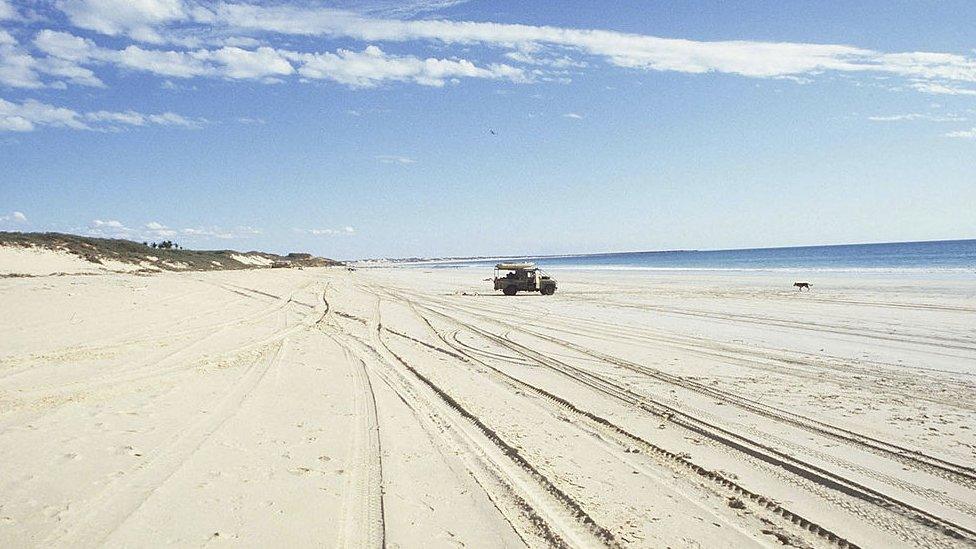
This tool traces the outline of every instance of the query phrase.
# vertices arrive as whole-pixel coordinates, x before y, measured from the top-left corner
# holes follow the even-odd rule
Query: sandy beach
[[[976,280],[958,277],[816,275],[811,292],[790,288],[794,279],[782,274],[560,271],[557,294],[507,297],[489,291],[490,270],[427,268],[374,269],[307,268],[0,278],[0,547],[191,546],[238,544],[253,546],[397,547],[750,547],[963,547],[976,542]]]

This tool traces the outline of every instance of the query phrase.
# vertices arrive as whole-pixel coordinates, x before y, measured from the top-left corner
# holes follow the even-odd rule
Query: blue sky
[[[677,248],[717,248],[976,237],[976,10],[972,2],[705,2],[692,3],[380,1],[0,0],[0,230],[53,230],[140,240],[172,239],[189,247],[306,251],[339,258],[593,252]]]

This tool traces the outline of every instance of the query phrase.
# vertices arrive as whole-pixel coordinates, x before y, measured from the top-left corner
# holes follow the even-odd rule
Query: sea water
[[[976,274],[976,240],[937,241],[763,248],[700,251],[695,250],[652,251],[553,256],[537,256],[505,257],[505,261],[531,261],[543,268],[595,269],[608,270],[718,270],[741,271],[824,271],[847,272],[932,272]],[[498,258],[438,262],[437,266],[446,267],[471,266],[484,267],[499,262]]]

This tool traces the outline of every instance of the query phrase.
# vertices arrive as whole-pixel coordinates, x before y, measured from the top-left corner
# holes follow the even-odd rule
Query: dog
[[[796,282],[792,285],[797,288],[801,291],[805,288],[808,290],[812,289],[811,288],[811,284],[807,282]]]

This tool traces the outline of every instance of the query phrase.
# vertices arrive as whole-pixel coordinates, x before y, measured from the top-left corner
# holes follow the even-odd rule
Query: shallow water
[[[614,270],[696,270],[771,271],[906,272],[936,272],[976,274],[976,239],[964,240],[817,246],[702,251],[692,250],[612,253],[558,256],[525,256],[512,259],[533,261],[545,268],[601,269]],[[494,264],[497,259],[481,259],[438,263],[440,267],[481,266]]]

